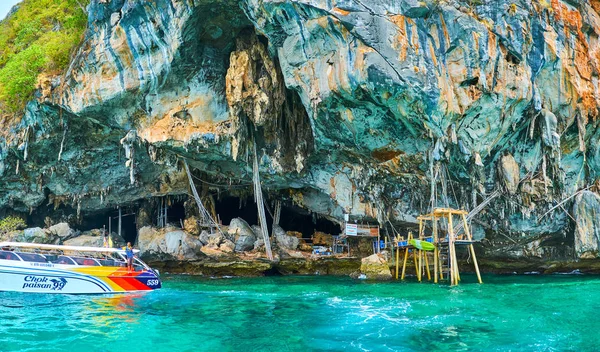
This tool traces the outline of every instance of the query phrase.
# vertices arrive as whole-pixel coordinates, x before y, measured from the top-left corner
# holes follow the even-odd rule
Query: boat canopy
[[[88,247],[90,246],[77,246],[55,245],[44,244],[30,243],[8,242],[0,242],[0,248],[8,247],[19,248],[28,248],[44,250],[51,250],[72,251],[85,252],[108,253],[125,253],[125,250],[118,248]],[[135,253],[139,253],[139,249],[134,249],[133,252]]]

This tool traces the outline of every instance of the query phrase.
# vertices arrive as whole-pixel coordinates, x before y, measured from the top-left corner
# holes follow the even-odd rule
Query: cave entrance
[[[136,215],[137,209],[133,207],[120,207],[121,215],[121,236],[126,243],[131,242],[132,244],[136,244],[138,235],[136,224]],[[119,233],[119,209],[114,210],[110,211],[109,216],[106,220],[108,220],[107,229],[110,228],[112,233]]]
[[[250,225],[258,224],[258,210],[254,202],[253,198],[249,197],[244,199],[233,196],[224,196],[216,200],[215,205],[216,211],[223,225],[227,225],[230,224],[231,220],[235,218],[241,218],[246,221]],[[269,219],[269,215],[267,215],[267,219]]]
[[[187,197],[182,198],[180,197],[170,197],[166,198],[165,197],[158,199],[157,204],[153,213],[154,217],[153,221],[157,227],[163,227],[167,225],[171,225],[183,228],[183,222],[186,217],[185,202]]]
[[[336,236],[341,233],[340,225],[316,214],[312,214],[302,208],[286,205],[282,205],[279,225],[286,231],[296,231],[302,233],[302,238],[306,240],[310,240],[316,231]]]
[[[306,240],[310,241],[313,235],[317,231],[333,235],[339,235],[341,231],[340,225],[323,217],[314,215],[303,209],[292,205],[282,205],[279,225],[286,231],[294,231],[302,233],[302,238]],[[233,196],[224,196],[216,201],[216,211],[220,218],[222,224],[227,225],[235,218],[241,218],[246,221],[249,225],[258,225],[258,220],[257,207],[252,197],[244,198],[240,203],[240,198]],[[272,223],[273,219],[271,214],[274,210],[271,203],[269,209],[266,213],[269,233],[272,233]]]

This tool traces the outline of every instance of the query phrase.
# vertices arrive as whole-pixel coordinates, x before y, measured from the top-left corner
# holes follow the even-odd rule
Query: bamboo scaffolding
[[[194,198],[199,210],[199,214],[202,218],[204,224],[212,223],[219,233],[223,235],[223,234],[218,223],[214,220],[210,214],[204,206],[199,195],[197,191],[190,171],[186,160],[184,158],[184,165],[186,173],[188,177],[189,184]]]
[[[256,146],[256,143],[254,143],[253,173],[253,177],[255,200],[258,210],[259,219],[267,256],[269,260],[274,260],[273,256],[267,226],[264,203],[260,179],[258,161]]]

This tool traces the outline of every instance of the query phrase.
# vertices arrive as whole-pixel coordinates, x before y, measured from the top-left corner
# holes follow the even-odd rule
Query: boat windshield
[[[11,252],[7,251],[0,251],[0,259],[7,260],[21,261],[20,260],[20,258],[18,256]]]
[[[23,260],[27,262],[31,262],[46,263],[47,261],[45,257],[41,255],[33,253],[17,253]]]
[[[71,258],[67,256],[60,255],[55,258],[49,260],[51,263],[58,264],[74,265],[76,264]]]
[[[100,266],[100,263],[94,259],[93,258],[75,257],[71,257],[78,265],[93,266]]]

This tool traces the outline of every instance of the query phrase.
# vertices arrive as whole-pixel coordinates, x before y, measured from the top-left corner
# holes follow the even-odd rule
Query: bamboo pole
[[[455,254],[454,239],[452,219],[452,214],[448,212],[448,240],[450,260],[450,277],[451,285],[458,284],[457,271],[457,267],[455,259],[456,259]]]
[[[428,259],[428,253],[426,252],[424,252],[425,270],[426,268],[427,280],[430,281],[431,281],[431,276]]]
[[[257,203],[259,221],[266,251],[268,259],[272,261],[274,258],[272,252],[270,240],[268,232],[265,212],[264,207],[264,203],[260,178],[258,160],[256,147],[256,143],[254,141],[253,148],[253,179],[255,199],[256,205]]]
[[[420,283],[421,280],[420,273],[419,262],[418,264],[417,253],[418,251],[415,249],[413,249],[413,256],[416,272],[417,278]]]
[[[438,270],[441,275],[442,269],[441,271],[441,267],[439,264],[439,241],[437,229],[437,218],[436,216],[432,214],[432,231],[433,241],[435,246],[434,253],[434,283],[438,283]]]
[[[471,243],[469,246],[470,251],[474,262],[474,265],[479,283],[482,284],[482,281],[479,268],[473,244]],[[463,219],[465,232],[469,240],[472,241],[472,236],[465,215],[462,216]]]
[[[408,247],[406,247],[405,250],[404,258],[403,262],[403,266],[402,271],[401,280],[404,280],[405,278],[406,267],[407,263],[408,255]]]
[[[439,256],[438,249],[438,245],[436,244],[434,251],[434,283],[438,283],[438,262]]]
[[[399,272],[399,250],[400,249],[396,250],[396,263],[395,279],[398,280]]]

